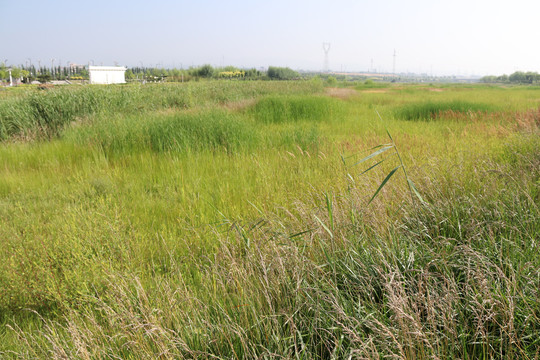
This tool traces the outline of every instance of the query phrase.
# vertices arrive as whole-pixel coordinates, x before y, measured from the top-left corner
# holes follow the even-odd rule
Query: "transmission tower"
[[[326,72],[330,71],[329,70],[329,59],[330,43],[323,43],[323,50],[325,54],[324,65],[323,71]]]

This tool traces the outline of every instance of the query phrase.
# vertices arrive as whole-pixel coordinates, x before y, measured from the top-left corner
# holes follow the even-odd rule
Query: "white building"
[[[90,84],[112,84],[125,83],[125,72],[127,69],[126,67],[112,66],[89,66],[89,72]]]

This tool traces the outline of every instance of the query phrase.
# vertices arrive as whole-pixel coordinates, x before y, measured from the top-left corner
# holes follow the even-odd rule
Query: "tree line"
[[[540,83],[540,74],[536,72],[524,72],[518,71],[509,75],[493,76],[493,75],[481,77],[480,81],[484,83],[503,83],[526,84],[536,84]]]
[[[258,70],[254,68],[248,69],[243,69],[232,66],[218,67],[213,67],[208,64],[197,67],[191,67],[188,69],[176,69],[135,67],[131,68],[126,71],[126,79],[131,80],[164,81],[172,82],[197,80],[204,79],[227,79],[250,80],[290,80],[300,78],[300,74],[289,68],[275,67],[271,66],[265,71]]]
[[[187,69],[148,67],[134,67],[127,69],[126,74],[126,81],[165,82],[171,82],[196,81],[202,79],[226,79],[249,80],[289,80],[301,78],[299,73],[287,67],[278,67],[270,66],[267,71],[258,70],[254,68],[248,69],[243,69],[232,66],[218,67],[213,67],[208,64],[196,67],[191,67]],[[0,81],[9,81],[9,73],[11,70],[11,77],[15,82],[16,79],[24,83],[29,83],[35,80],[39,81],[43,83],[53,80],[89,80],[88,66],[65,66],[47,67],[23,66],[6,66],[6,64],[0,64]]]

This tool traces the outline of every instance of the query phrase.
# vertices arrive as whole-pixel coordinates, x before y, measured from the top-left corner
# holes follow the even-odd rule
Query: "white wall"
[[[89,66],[90,82],[92,84],[112,84],[125,83],[125,71],[128,69],[124,67],[118,67],[96,66]]]

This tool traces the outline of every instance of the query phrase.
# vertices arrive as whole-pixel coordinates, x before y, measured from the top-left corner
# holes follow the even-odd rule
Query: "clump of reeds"
[[[342,106],[338,99],[316,96],[292,96],[271,96],[263,98],[256,103],[251,109],[251,111],[256,120],[265,123],[281,123],[303,121],[315,122],[332,119],[341,112]]]
[[[312,82],[261,82],[257,81],[244,83],[219,81],[219,82],[176,84],[153,84],[147,85],[66,87],[56,88],[45,91],[30,90],[23,95],[19,94],[7,97],[0,104],[0,142],[14,137],[23,138],[48,138],[57,136],[66,125],[74,121],[98,114],[111,113],[136,114],[164,109],[185,109],[208,104],[223,104],[279,91],[283,91],[289,94],[299,94],[304,95],[322,91],[323,87]]]
[[[432,120],[444,117],[447,115],[454,118],[457,114],[462,114],[487,113],[499,110],[496,106],[489,104],[475,103],[464,101],[457,100],[449,102],[430,102],[414,103],[403,105],[396,109],[395,112],[396,117],[405,120]]]
[[[107,154],[121,153],[126,154],[138,151],[171,152],[179,152],[183,153],[203,151],[224,151],[230,153],[243,149],[252,148],[259,140],[259,133],[254,126],[237,115],[222,111],[204,111],[195,113],[180,113],[168,115],[128,116],[123,116],[96,122],[90,126],[76,127],[65,134],[66,139],[81,145],[96,146]]]

